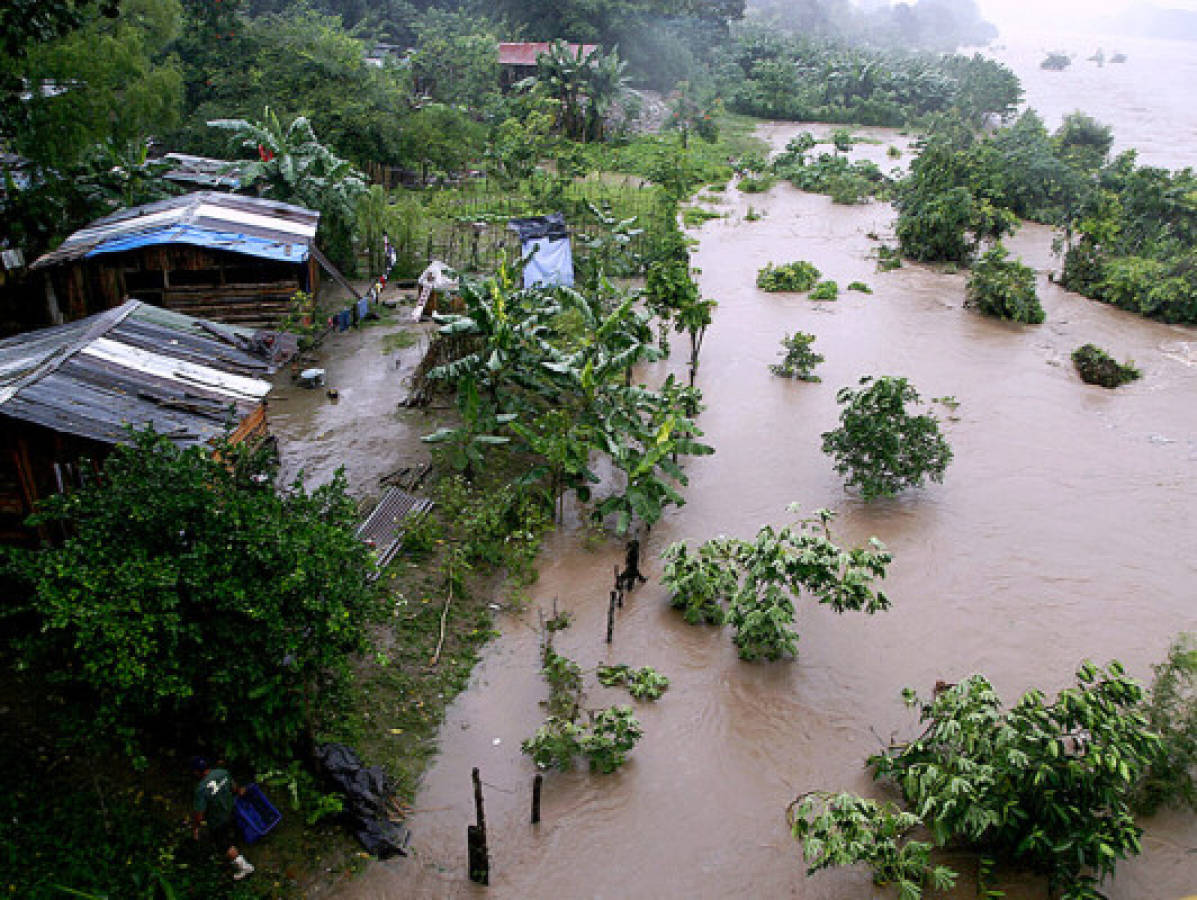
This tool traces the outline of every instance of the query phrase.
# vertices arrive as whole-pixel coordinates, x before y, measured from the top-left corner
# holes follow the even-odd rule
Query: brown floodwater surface
[[[885,204],[845,206],[780,185],[764,196],[726,192],[725,217],[704,224],[695,256],[704,295],[720,301],[703,349],[698,379],[708,408],[699,420],[716,455],[688,462],[687,504],[667,515],[645,540],[649,583],[637,589],[617,618],[614,645],[604,644],[606,596],[621,544],[587,550],[576,520],[547,539],[531,609],[501,615],[501,632],[440,730],[440,754],[426,776],[411,821],[413,857],[374,865],[343,892],[352,898],[482,896],[465,878],[465,826],[472,820],[471,767],[479,766],[485,783],[493,897],[880,897],[862,867],[806,877],[799,850],[784,825],[785,806],[797,793],[817,789],[878,793],[861,764],[891,736],[912,736],[915,719],[898,698],[903,685],[928,693],[935,682],[984,672],[1009,701],[1032,685],[1053,692],[1069,684],[1078,662],[1118,659],[1143,680],[1179,630],[1196,628],[1197,561],[1197,329],[1154,323],[1065,292],[1047,281],[1051,233],[1026,225],[1009,246],[1037,269],[1048,323],[1034,328],[998,322],[962,309],[964,276],[912,265],[884,274],[874,271],[875,239],[892,233],[893,213]],[[660,552],[674,539],[700,541],[720,533],[749,537],[763,522],[784,523],[790,503],[836,509],[835,533],[845,543],[878,536],[895,555],[885,587],[894,607],[877,616],[837,615],[804,599],[798,605],[798,660],[752,665],[737,660],[728,630],[684,625],[657,581]],[[518,748],[542,720],[535,610],[555,598],[576,617],[556,646],[586,669],[589,706],[628,702],[626,693],[596,685],[591,671],[599,663],[653,665],[673,681],[660,702],[635,704],[645,734],[624,768],[612,775],[546,772],[542,824],[528,824],[533,766]],[[867,505],[846,492],[820,447],[820,433],[837,423],[836,390],[867,374],[907,375],[925,399],[954,396],[959,407],[935,406],[956,456],[942,483]],[[1191,816],[1166,814],[1147,821],[1143,856],[1121,864],[1109,895],[1120,900],[1165,900],[1197,892],[1197,829]],[[842,287],[835,303],[757,291],[753,281],[760,266],[809,259]],[[1070,351],[1090,341],[1141,367],[1144,378],[1114,392],[1082,384],[1070,364]],[[768,374],[784,333],[813,331],[822,384],[794,383]],[[1044,897],[1044,885],[1013,873],[1004,884],[1012,897]],[[762,130],[776,148],[802,127],[787,124]],[[972,896],[972,864],[949,856],[963,874],[957,896]],[[872,295],[842,290],[853,279],[872,286]],[[749,201],[765,218],[744,221]],[[641,373],[650,383],[664,376],[662,367]]]

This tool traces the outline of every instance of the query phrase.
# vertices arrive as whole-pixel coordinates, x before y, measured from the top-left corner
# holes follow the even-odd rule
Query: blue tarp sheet
[[[275,241],[239,233],[214,231],[189,225],[173,225],[158,229],[112,238],[103,242],[88,253],[88,257],[125,251],[147,246],[169,244],[184,244],[226,251],[276,261],[302,263],[308,259],[309,251],[306,242],[299,241],[291,243]]]
[[[524,287],[561,285],[566,286],[574,286],[574,273],[571,248],[569,239],[534,238],[523,242],[522,247],[523,256],[526,261],[524,272]]]

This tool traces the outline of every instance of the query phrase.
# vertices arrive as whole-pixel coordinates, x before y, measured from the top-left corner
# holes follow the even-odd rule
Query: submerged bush
[[[1040,324],[1045,320],[1045,314],[1036,292],[1034,270],[1018,261],[1010,259],[1007,250],[999,243],[984,254],[975,264],[966,289],[965,307],[973,307],[990,316],[1030,324]]]
[[[838,297],[838,284],[832,280],[825,280],[818,283],[810,293],[808,297],[812,300],[836,300]]]
[[[927,478],[939,484],[953,455],[934,415],[907,409],[920,403],[919,393],[905,378],[892,376],[860,378],[859,389],[843,388],[837,393],[837,401],[841,406],[840,427],[822,434],[822,450],[836,460],[836,472],[846,476],[846,486],[858,488],[864,500],[894,495],[905,488],[921,486]]]
[[[1071,358],[1082,380],[1089,384],[1099,385],[1108,388],[1114,388],[1141,377],[1141,372],[1129,362],[1119,363],[1105,351],[1089,342],[1073,351]]]
[[[758,272],[756,285],[763,290],[771,292],[804,292],[813,288],[822,273],[811,263],[806,261],[795,261],[775,267],[771,262]]]
[[[824,357],[810,349],[816,335],[803,332],[796,332],[792,335],[787,335],[782,342],[782,363],[770,365],[769,369],[775,375],[811,382],[821,382],[820,377],[813,374],[814,367],[824,361]]]
[[[1155,675],[1147,708],[1147,717],[1150,727],[1162,738],[1144,781],[1140,784],[1135,809],[1150,815],[1163,806],[1187,807],[1197,812],[1197,635],[1185,632],[1174,642],[1165,661],[1153,667]]]

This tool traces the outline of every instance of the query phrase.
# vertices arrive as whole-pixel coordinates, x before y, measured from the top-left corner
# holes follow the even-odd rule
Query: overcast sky
[[[1054,28],[1069,24],[1076,30],[1083,31],[1085,22],[1117,14],[1134,5],[1149,5],[1161,8],[1183,9],[1197,11],[1197,0],[977,0],[983,16],[1001,29],[1034,30],[1044,28]]]

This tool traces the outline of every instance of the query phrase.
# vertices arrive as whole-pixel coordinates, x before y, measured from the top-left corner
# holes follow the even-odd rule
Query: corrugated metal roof
[[[272,387],[262,377],[273,370],[260,359],[220,340],[199,326],[199,320],[129,300],[120,307],[89,318],[0,341],[0,416],[41,425],[55,430],[108,443],[125,441],[127,425],[143,428],[149,425],[182,444],[207,443],[254,410]]]
[[[268,252],[299,262],[307,259],[307,251],[314,241],[320,213],[305,208],[270,200],[206,191],[200,191],[113,213],[72,234],[58,248],[35,261],[31,268],[40,268],[102,252],[112,242],[123,241],[122,250],[150,243],[170,243],[171,228],[182,227],[176,234],[182,243],[196,243],[203,233],[218,235],[213,241],[227,240],[229,235],[238,236],[244,243],[221,248],[257,256]]]
[[[536,66],[538,55],[549,53],[551,44],[546,42],[530,42],[526,43],[512,42],[500,42],[499,47],[499,56],[498,60],[500,65],[528,66]],[[572,55],[576,58],[580,47],[582,52],[582,58],[586,59],[598,49],[598,45],[592,44],[575,44],[571,43],[566,45]]]
[[[179,244],[198,246],[283,262],[305,262],[309,255],[309,246],[306,241],[280,242],[238,233],[206,230],[195,226],[176,224],[145,232],[110,238],[85,254],[89,258],[105,254],[117,253],[152,245]]]
[[[232,161],[179,153],[168,153],[162,158],[173,165],[172,169],[164,174],[163,178],[180,183],[197,185],[205,187],[237,189],[241,184],[240,168],[245,164],[239,161]]]

